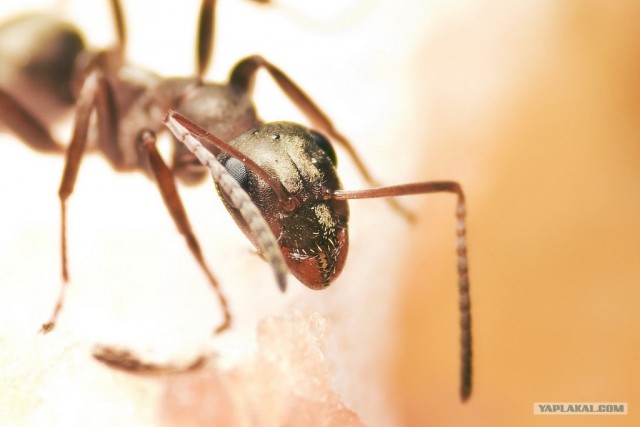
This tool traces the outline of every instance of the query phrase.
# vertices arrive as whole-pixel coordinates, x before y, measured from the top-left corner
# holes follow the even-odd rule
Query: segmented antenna
[[[242,217],[256,239],[257,244],[260,251],[272,268],[279,287],[284,293],[286,289],[286,284],[288,269],[278,245],[277,241],[266,221],[250,197],[220,162],[218,162],[214,155],[204,148],[200,142],[175,117],[173,111],[169,111],[164,120],[165,124],[178,140],[182,142],[198,159],[204,166],[208,167],[214,180],[218,185],[221,191],[226,194],[234,208],[238,209]]]

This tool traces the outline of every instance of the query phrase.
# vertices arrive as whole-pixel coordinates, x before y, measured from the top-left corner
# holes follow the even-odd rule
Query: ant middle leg
[[[69,278],[68,270],[66,202],[73,192],[82,158],[86,150],[88,134],[92,114],[95,110],[98,120],[98,125],[100,129],[99,136],[100,140],[108,138],[114,140],[115,129],[107,129],[107,124],[112,125],[117,113],[108,109],[113,107],[112,103],[105,101],[112,97],[110,86],[100,71],[96,69],[92,71],[84,81],[78,101],[75,114],[73,132],[71,142],[67,148],[65,165],[58,193],[60,202],[61,222],[61,247],[62,285],[53,311],[48,322],[43,325],[41,331],[46,333],[54,328],[57,318],[62,308]],[[105,145],[109,143],[102,140],[101,145]]]

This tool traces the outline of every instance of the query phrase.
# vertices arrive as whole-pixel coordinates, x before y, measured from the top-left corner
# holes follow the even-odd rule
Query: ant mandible
[[[102,152],[117,172],[140,170],[155,179],[168,210],[194,257],[218,296],[224,318],[216,333],[229,329],[231,317],[226,299],[205,261],[177,191],[175,178],[186,184],[197,184],[205,178],[206,171],[197,160],[206,163],[213,175],[224,203],[240,227],[272,266],[280,288],[284,290],[288,270],[311,289],[323,289],[337,277],[344,266],[347,246],[348,199],[396,196],[437,192],[452,192],[458,196],[457,218],[459,287],[462,336],[462,398],[467,399],[471,389],[471,326],[466,251],[464,194],[459,184],[452,181],[425,182],[355,191],[342,190],[335,169],[335,154],[331,145],[321,134],[291,123],[260,124],[250,98],[256,73],[261,68],[266,70],[289,98],[305,115],[315,128],[343,146],[366,181],[372,186],[378,185],[346,138],[339,133],[328,118],[286,74],[261,56],[251,56],[240,61],[231,72],[228,82],[221,84],[205,82],[203,77],[211,61],[214,21],[215,0],[203,0],[200,9],[197,42],[197,74],[193,77],[166,79],[125,62],[126,30],[119,0],[110,0],[118,40],[114,47],[99,51],[87,51],[78,31],[63,22],[41,16],[28,18],[18,25],[35,25],[40,41],[49,30],[57,42],[44,47],[44,51],[34,48],[29,64],[45,79],[34,96],[60,106],[76,103],[71,142],[66,149],[66,161],[59,191],[61,214],[61,244],[63,285],[50,320],[41,328],[45,333],[52,329],[62,306],[69,276],[67,267],[66,202],[73,190],[82,157],[89,146]],[[62,153],[65,148],[52,137],[49,128],[56,116],[28,105],[30,97],[0,87],[0,110],[5,124],[22,140],[36,150],[49,153]],[[175,143],[171,167],[167,166],[156,148],[156,135],[163,131],[162,118],[167,110],[176,110],[167,116],[167,125],[183,144]],[[205,149],[199,149],[197,138],[206,141],[218,158]],[[89,129],[97,126],[97,137],[89,142]],[[388,199],[399,212],[408,216],[392,199]],[[275,168],[274,158],[282,159],[282,165]],[[59,49],[54,56],[50,49]],[[186,118],[191,117],[200,127]]]

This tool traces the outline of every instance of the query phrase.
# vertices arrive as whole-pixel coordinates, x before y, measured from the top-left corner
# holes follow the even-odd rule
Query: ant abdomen
[[[0,24],[0,86],[18,100],[26,108],[35,115],[44,123],[50,123],[72,106],[76,98],[73,83],[83,55],[86,51],[84,40],[76,27],[51,15],[43,14],[24,14]]]

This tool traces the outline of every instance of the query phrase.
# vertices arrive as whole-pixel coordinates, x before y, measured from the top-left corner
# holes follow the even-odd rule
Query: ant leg
[[[213,55],[213,47],[215,39],[216,9],[217,0],[202,0],[199,14],[197,36],[197,47],[196,51],[197,55],[197,76],[201,78],[205,75],[211,63]],[[256,3],[269,4],[271,0],[251,0]]]
[[[261,56],[254,55],[244,59],[235,66],[230,77],[230,86],[247,93],[252,90],[255,78],[255,74],[261,67],[266,69],[287,96],[307,117],[316,128],[324,132],[343,146],[352,158],[360,172],[368,183],[375,185],[375,181],[365,165],[348,140],[336,130],[333,124],[328,117],[298,85],[294,82],[281,70]]]
[[[124,167],[124,161],[122,152],[118,144],[119,114],[115,98],[114,90],[105,78],[99,73],[98,90],[94,99],[98,132],[97,144],[101,152],[104,153],[116,171]]]
[[[220,333],[229,328],[231,324],[231,316],[227,301],[220,287],[218,282],[209,269],[204,259],[198,240],[193,232],[176,186],[173,174],[164,162],[156,147],[156,137],[154,133],[148,130],[143,130],[139,135],[138,140],[147,155],[159,189],[163,199],[179,231],[184,237],[189,248],[192,254],[203,271],[217,294],[223,313],[224,319],[221,325],[216,328],[215,332]]]
[[[95,95],[98,86],[96,72],[89,74],[84,83],[78,100],[72,139],[67,151],[64,171],[59,190],[59,194],[61,213],[61,247],[63,283],[53,312],[48,322],[43,325],[41,331],[45,333],[51,331],[55,325],[58,315],[62,308],[67,284],[69,279],[67,263],[66,220],[66,201],[73,191],[81,159],[85,149],[90,117],[93,110]]]
[[[65,150],[63,146],[56,142],[46,127],[33,115],[29,112],[12,96],[0,87],[0,116],[5,125],[25,143],[38,152],[47,153],[61,153]]]
[[[123,54],[126,47],[127,37],[126,26],[121,4],[119,0],[110,0],[110,4],[115,26],[117,42],[117,46]]]
[[[212,47],[214,43],[215,31],[215,16],[216,0],[202,0],[199,16],[197,35],[197,74],[201,79],[205,74],[211,62],[213,54]]]
[[[341,200],[387,197],[443,192],[455,193],[457,197],[457,207],[456,212],[457,222],[456,226],[457,242],[457,259],[461,337],[461,381],[460,390],[462,401],[466,400],[470,395],[472,387],[472,346],[471,323],[471,313],[468,270],[468,265],[466,231],[466,213],[464,193],[460,184],[454,181],[430,181],[355,191],[337,190],[331,198]]]
[[[46,333],[52,330],[63,304],[67,283],[69,279],[68,267],[66,225],[66,201],[73,191],[79,170],[81,160],[86,148],[88,130],[92,113],[96,110],[98,120],[100,144],[104,146],[108,143],[102,140],[109,137],[114,142],[115,129],[106,129],[107,124],[118,126],[114,121],[115,111],[108,109],[111,104],[109,100],[112,96],[110,87],[99,70],[93,70],[84,81],[77,103],[72,139],[67,149],[65,166],[58,194],[59,194],[61,214],[61,258],[63,283],[55,306],[49,321],[43,325],[41,330]]]
[[[366,182],[373,187],[381,185],[373,177],[348,139],[338,131],[328,117],[298,85],[294,82],[279,68],[260,56],[254,55],[244,59],[237,64],[232,71],[230,78],[230,85],[241,91],[248,92],[252,90],[255,78],[255,74],[261,67],[266,69],[287,96],[305,115],[311,122],[313,126],[340,144],[347,152],[354,162]],[[411,222],[415,221],[415,215],[404,208],[395,199],[388,199],[387,203],[407,220]]]
[[[206,357],[202,356],[198,357],[187,364],[178,365],[168,364],[159,364],[151,362],[146,362],[142,360],[136,355],[125,349],[122,349],[98,345],[93,350],[93,357],[97,360],[112,368],[140,374],[158,375],[162,375],[191,372],[204,366],[206,362]]]

